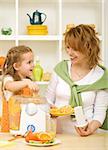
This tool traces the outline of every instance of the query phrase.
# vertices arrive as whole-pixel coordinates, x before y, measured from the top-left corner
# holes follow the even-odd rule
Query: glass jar
[[[56,136],[56,122],[57,124],[56,118],[52,118],[50,114],[48,113],[47,113],[46,126],[46,131],[51,132],[55,135],[53,136]]]

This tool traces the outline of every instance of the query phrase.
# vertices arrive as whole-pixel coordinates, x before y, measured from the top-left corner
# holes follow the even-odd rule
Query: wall
[[[108,1],[106,0],[105,1],[104,5],[105,9],[104,8],[105,12],[104,10],[105,17],[104,15],[105,19],[104,17],[105,21],[104,27],[105,37],[104,36],[105,39],[105,51],[104,55],[105,59],[105,67],[106,65],[108,69],[108,14],[107,16],[108,12]]]

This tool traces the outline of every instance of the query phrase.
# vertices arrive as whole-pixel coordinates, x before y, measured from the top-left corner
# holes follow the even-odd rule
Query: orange
[[[71,115],[74,111],[74,109],[69,105],[64,106],[59,108],[51,108],[50,110],[50,114],[53,116],[58,116],[67,115]]]
[[[24,96],[33,96],[33,92],[30,88],[26,87],[24,87],[21,91],[21,95]]]
[[[0,68],[2,68],[4,64],[5,60],[5,57],[4,56],[0,56]]]
[[[50,111],[51,114],[55,114],[59,113],[59,108],[51,108]]]
[[[52,133],[54,132],[35,132],[33,133],[32,131],[28,131],[27,135],[25,137],[25,141],[28,142],[31,140],[34,141],[41,141],[43,143],[51,140],[55,138],[55,134]]]
[[[32,90],[28,87],[27,86],[18,91],[13,94],[18,95],[20,95],[25,97],[32,96],[33,96],[33,94]]]
[[[51,131],[47,131],[47,133],[48,133],[53,137],[51,138],[55,138],[56,134],[55,132]]]
[[[53,139],[53,138],[50,133],[46,132],[40,132],[38,135],[38,137],[40,141],[45,141],[43,142],[48,141],[49,141]]]
[[[9,132],[10,127],[9,124],[9,108],[8,103],[6,99],[2,99],[2,111],[1,124],[1,132]]]
[[[69,105],[65,106],[64,106],[60,108],[60,113],[68,114],[72,112],[73,112],[73,108]]]
[[[28,142],[31,140],[38,141],[39,141],[38,134],[39,133],[33,133],[32,131],[28,131],[27,135],[25,137],[25,141]]]

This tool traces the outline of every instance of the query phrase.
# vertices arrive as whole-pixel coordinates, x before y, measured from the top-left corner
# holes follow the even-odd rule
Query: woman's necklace
[[[75,68],[75,72],[71,66],[71,76],[72,80],[76,81],[80,80],[86,76],[90,71],[90,69],[84,70],[85,71],[80,70],[78,71],[77,69],[77,72]]]

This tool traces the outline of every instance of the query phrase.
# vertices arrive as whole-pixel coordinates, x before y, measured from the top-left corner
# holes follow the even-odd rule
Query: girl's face
[[[87,61],[87,57],[82,53],[79,51],[77,51],[71,48],[72,47],[67,47],[66,49],[67,53],[69,56],[73,65],[81,64],[86,62]]]
[[[33,53],[31,52],[27,52],[29,53],[26,53],[21,56],[22,58],[21,57],[22,60],[19,66],[17,67],[17,71],[21,78],[31,77],[34,65],[33,62]]]

